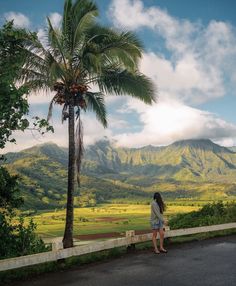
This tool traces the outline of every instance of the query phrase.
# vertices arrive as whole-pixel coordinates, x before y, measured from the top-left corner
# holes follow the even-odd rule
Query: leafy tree
[[[98,10],[95,4],[89,0],[65,0],[62,25],[58,28],[53,26],[49,18],[47,20],[48,24],[47,41],[43,43],[38,40],[32,41],[27,50],[27,59],[24,66],[21,70],[21,79],[30,90],[53,89],[56,94],[50,103],[48,120],[52,113],[52,108],[54,104],[62,105],[62,120],[68,120],[69,148],[67,202],[66,222],[63,243],[65,248],[73,246],[73,214],[75,179],[75,169],[77,165],[78,183],[83,149],[83,139],[81,115],[82,111],[93,111],[103,126],[107,127],[107,122],[104,96],[108,94],[132,96],[150,104],[155,100],[154,93],[154,88],[150,80],[138,71],[138,64],[142,54],[143,46],[134,34],[130,32],[120,32],[104,27],[97,23]],[[96,86],[97,92],[91,91],[90,86]],[[77,121],[77,126],[75,129],[75,121]]]
[[[19,196],[20,191],[18,187],[17,176],[11,176],[8,171],[4,168],[0,166],[0,183],[1,181],[0,190],[0,208],[3,211],[11,212],[13,208],[17,208],[18,207],[23,203],[23,199]]]
[[[20,196],[20,192],[18,186],[17,176],[11,176],[8,171],[4,168],[0,166],[0,183],[1,181],[0,190],[0,258],[4,258],[9,257],[30,254],[35,253],[47,250],[42,240],[35,234],[36,224],[31,220],[27,227],[25,226],[23,217],[17,218],[15,214],[15,208],[19,207],[23,204],[23,200]],[[18,219],[18,224],[16,221]]]
[[[30,41],[37,38],[35,34],[22,29],[15,28],[12,21],[6,23],[0,30],[0,148],[4,148],[7,141],[14,142],[16,141],[12,137],[12,133],[17,130],[23,131],[30,126],[29,120],[24,116],[28,114],[29,108],[27,97],[29,90],[26,86],[16,86],[16,78],[18,78],[24,63],[26,54],[25,53],[24,46]],[[33,129],[36,129],[42,133],[45,131],[53,131],[53,129],[46,120],[35,117],[33,125]]]
[[[13,22],[7,22],[0,30],[0,149],[3,149],[8,141],[15,142],[15,138],[12,138],[12,133],[17,130],[23,131],[29,127],[29,120],[25,117],[28,113],[29,107],[27,100],[28,90],[27,86],[17,86],[16,81],[24,64],[26,54],[25,53],[24,46],[30,41],[36,39],[35,34],[26,32],[24,29],[18,29],[13,26]],[[18,223],[13,223],[13,219],[16,219],[15,214],[15,209],[21,206],[23,202],[18,185],[18,177],[10,175],[8,171],[4,167],[0,166],[0,257],[7,257],[28,254],[38,252],[46,249],[42,240],[38,238],[35,232],[36,225],[31,221],[28,226],[24,226],[24,220],[21,216]],[[35,117],[33,128],[41,132],[53,130],[46,120]]]
[[[15,29],[13,26],[13,22],[7,22],[0,31],[0,148],[4,148],[5,144],[8,140],[14,130],[23,130],[29,126],[28,120],[24,118],[24,115],[28,113],[29,105],[25,96],[28,92],[27,87],[16,87],[14,83],[15,79],[18,75],[19,70],[23,63],[23,50],[22,50],[25,40],[28,35],[26,31],[22,29]],[[11,143],[15,141],[14,139],[10,139]]]

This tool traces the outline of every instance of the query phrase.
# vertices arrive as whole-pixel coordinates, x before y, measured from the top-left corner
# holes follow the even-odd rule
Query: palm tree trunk
[[[69,106],[69,120],[68,124],[69,142],[69,150],[68,171],[68,178],[67,199],[66,218],[65,233],[64,231],[63,246],[64,248],[68,248],[73,246],[73,231],[74,209],[74,199],[75,177],[75,138],[74,134],[75,130],[74,125],[74,108],[73,103],[74,102],[70,101]]]

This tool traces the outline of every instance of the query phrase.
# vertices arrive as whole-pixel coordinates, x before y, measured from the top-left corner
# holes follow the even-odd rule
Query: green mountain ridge
[[[84,163],[84,171],[88,173],[95,173],[99,170],[106,173],[110,170],[111,173],[126,172],[133,175],[142,174],[149,176],[154,176],[160,179],[182,181],[217,181],[234,182],[236,177],[236,153],[224,147],[218,145],[206,139],[200,140],[187,140],[179,141],[165,147],[139,148],[135,149],[121,148],[116,148],[106,141],[103,141],[89,147],[86,151],[86,155]]]
[[[82,187],[76,191],[75,205],[93,205],[97,202],[104,202],[112,200],[141,200],[150,198],[150,192],[162,191],[166,199],[185,198],[202,198],[206,199],[223,198],[233,198],[236,194],[235,180],[236,176],[236,153],[229,149],[218,145],[207,139],[199,140],[183,140],[164,147],[147,146],[140,148],[126,148],[116,147],[107,140],[103,140],[87,147],[83,161],[82,174]],[[17,153],[6,153],[7,160],[6,165],[11,173],[19,174],[24,197],[26,208],[47,208],[64,207],[66,201],[67,171],[67,149],[51,143],[35,146]]]

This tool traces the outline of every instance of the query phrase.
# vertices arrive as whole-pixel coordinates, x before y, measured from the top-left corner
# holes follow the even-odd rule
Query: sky
[[[236,145],[236,16],[236,1],[230,0],[96,0],[100,13],[99,22],[117,29],[133,31],[144,43],[145,49],[139,65],[140,71],[152,79],[156,87],[157,102],[151,106],[146,105],[141,102],[127,96],[118,97],[106,94],[106,102],[108,114],[108,128],[104,129],[92,113],[83,114],[85,146],[106,137],[119,146],[132,147],[168,145],[177,140],[190,139],[208,138],[221,145],[226,146]],[[49,16],[54,26],[60,26],[64,0],[42,0],[38,1],[26,0],[0,0],[0,25],[6,20],[13,19],[16,26],[38,32],[39,39],[43,35],[46,23],[45,17]],[[60,107],[55,107],[51,124],[55,127],[55,133],[42,136],[32,131],[16,132],[17,144],[8,144],[2,152],[16,151],[50,141],[62,146],[67,146],[67,123],[61,124]],[[53,94],[38,93],[29,95],[30,109],[30,116],[37,115],[46,118],[49,101]]]

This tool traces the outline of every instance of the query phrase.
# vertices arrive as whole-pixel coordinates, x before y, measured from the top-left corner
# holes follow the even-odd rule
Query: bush
[[[228,203],[224,204],[222,203],[224,202],[220,201],[219,202],[211,204],[204,205],[200,210],[191,212],[186,214],[179,214],[173,217],[169,220],[169,224],[171,228],[171,229],[175,229],[192,227],[205,226],[209,225],[225,223],[234,222],[236,221],[236,203]]]
[[[4,168],[0,166],[0,183],[1,181],[0,190],[0,258],[6,258],[30,254],[46,251],[47,249],[42,240],[35,234],[36,224],[31,220],[27,226],[25,226],[24,221],[23,215],[19,217],[16,217],[15,208],[19,207],[23,203],[18,186],[17,176],[11,176],[8,171]]]
[[[17,223],[13,224],[13,216],[9,217],[0,213],[0,226],[1,224],[0,233],[0,258],[6,258],[19,256],[37,253],[46,251],[49,249],[45,245],[43,241],[35,234],[36,225],[31,219],[27,226],[24,225],[24,217],[20,216]]]

